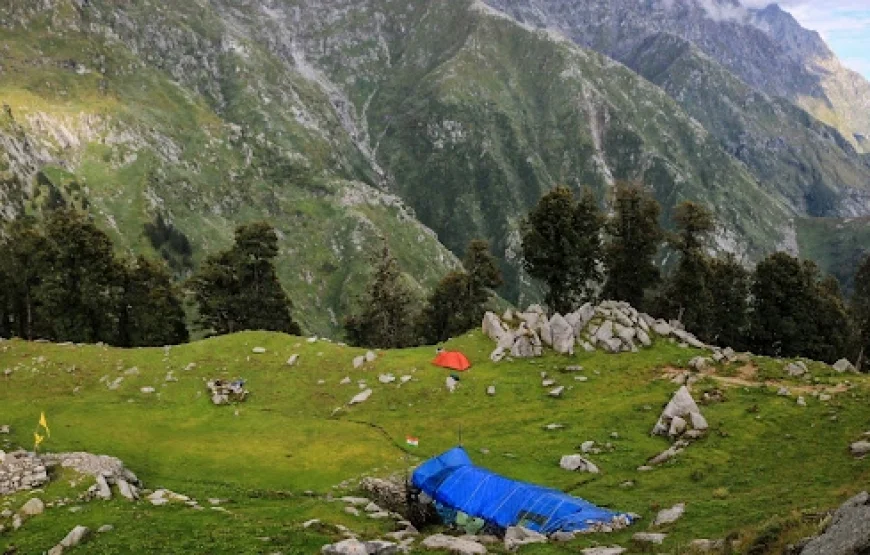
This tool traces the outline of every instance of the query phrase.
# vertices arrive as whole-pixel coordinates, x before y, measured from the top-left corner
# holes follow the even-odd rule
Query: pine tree
[[[579,203],[575,201],[570,188],[558,187],[541,198],[525,220],[522,231],[522,248],[524,267],[530,276],[543,282],[547,288],[545,302],[551,311],[564,314],[573,311],[580,302],[591,299],[601,278],[599,263],[601,256],[601,231],[603,220],[593,193],[587,189]]]
[[[183,305],[179,291],[173,282],[165,263],[152,261],[141,256],[126,265],[123,278],[119,322],[119,345],[132,347],[170,345],[186,342],[189,337]]]
[[[48,268],[34,292],[37,318],[47,330],[43,337],[58,341],[115,343],[118,332],[117,309],[119,305],[120,291],[121,266],[115,259],[111,239],[94,225],[86,215],[73,210],[58,210],[50,213],[45,222],[47,245],[44,254]]]
[[[676,268],[666,284],[663,302],[664,313],[667,317],[680,319],[688,329],[703,339],[711,340],[713,298],[708,282],[711,272],[709,256],[705,252],[707,237],[715,228],[712,213],[701,205],[687,200],[675,208],[674,219],[678,232],[671,240],[671,244],[679,253],[680,257]]]
[[[608,222],[607,227],[609,239],[605,246],[605,258],[607,274],[603,295],[609,299],[625,301],[639,309],[643,309],[645,291],[655,285],[660,280],[660,272],[655,263],[655,257],[663,236],[658,220],[661,209],[657,201],[636,185],[621,185],[617,189],[614,207],[615,212]]]
[[[430,343],[436,343],[462,334],[477,327],[480,323],[486,310],[485,306],[489,299],[491,290],[502,283],[502,276],[495,259],[489,251],[488,242],[481,240],[473,240],[469,245],[463,263],[466,272],[453,271],[447,274],[438,284],[430,297],[420,316],[418,336]]]
[[[345,319],[345,329],[349,340],[352,344],[378,348],[399,348],[409,346],[416,342],[415,331],[414,299],[409,287],[404,280],[397,261],[392,255],[385,242],[368,287],[360,303],[359,311]]]
[[[750,274],[731,253],[722,258],[714,259],[711,263],[707,286],[711,294],[712,302],[709,331],[710,337],[705,339],[715,344],[731,347],[738,350],[745,350],[748,346],[747,338],[749,321],[749,304],[751,281]]]
[[[43,336],[48,332],[47,325],[37,321],[37,301],[35,294],[45,276],[52,270],[48,263],[47,256],[50,251],[48,241],[43,232],[36,226],[34,221],[29,219],[19,219],[10,223],[7,229],[7,235],[0,253],[0,264],[5,275],[4,294],[6,298],[6,311],[7,333],[11,336],[16,336],[31,340]]]
[[[866,361],[870,356],[870,254],[868,254],[859,266],[855,276],[854,291],[851,303],[851,313],[857,329],[859,343],[858,347],[857,366],[864,371],[870,366]]]
[[[753,303],[751,327],[751,338],[755,352],[776,356],[803,356],[832,363],[846,354],[849,337],[849,319],[837,282],[828,278],[822,280],[817,266],[812,262],[799,260],[781,251],[770,256],[757,265],[753,287]]]
[[[199,310],[201,326],[218,334],[232,333],[243,330],[258,330],[277,331],[299,335],[302,331],[291,315],[292,304],[277,276],[273,261],[278,256],[277,233],[268,223],[254,223],[236,228],[234,245],[231,249],[208,257],[190,283]]]

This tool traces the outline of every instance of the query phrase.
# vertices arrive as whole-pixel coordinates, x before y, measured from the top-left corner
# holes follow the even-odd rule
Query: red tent
[[[433,364],[442,367],[460,371],[464,371],[470,368],[471,364],[465,355],[459,352],[451,351],[441,351],[433,361]]]

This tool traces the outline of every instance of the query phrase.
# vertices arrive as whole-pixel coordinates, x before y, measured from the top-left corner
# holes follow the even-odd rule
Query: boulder
[[[547,543],[547,537],[542,534],[521,526],[511,526],[506,529],[504,537],[504,545],[506,550],[512,551],[523,545],[539,543]]]
[[[354,368],[356,369],[362,367],[365,362],[365,357],[362,355],[355,357],[352,362]]]
[[[369,363],[374,362],[377,358],[375,353],[372,351],[367,351],[365,355],[365,361]]]
[[[687,427],[687,422],[683,418],[679,416],[675,416],[671,421],[671,422],[668,434],[671,437],[677,437],[681,435],[686,431]]]
[[[568,471],[585,472],[596,474],[600,472],[597,466],[587,459],[580,455],[575,454],[573,455],[566,455],[561,457],[560,462],[560,467]]]
[[[347,539],[334,544],[329,544],[322,547],[321,552],[324,555],[369,555],[369,554],[366,544],[356,539]]]
[[[673,432],[679,430],[680,434],[687,429],[679,422],[675,428],[672,424],[673,420],[679,417],[685,424],[686,418],[701,423],[701,419],[692,419],[691,415],[696,414],[701,415],[700,410],[686,387],[682,386],[674,395],[663,411],[652,432],[653,435],[667,435],[671,437],[675,437]],[[704,419],[702,423],[707,423]]]
[[[851,444],[850,449],[851,454],[856,457],[863,457],[870,454],[870,441],[859,441]]]
[[[605,320],[598,329],[595,334],[594,339],[599,342],[607,343],[614,337],[614,333],[613,322],[609,320]]]
[[[487,550],[485,546],[471,539],[454,537],[441,534],[436,534],[426,538],[422,541],[422,545],[428,549],[437,550],[441,550],[462,555],[477,555],[486,554]]]
[[[555,314],[550,320],[549,325],[552,341],[552,346],[556,353],[573,355],[575,342],[573,327],[561,315]]]
[[[111,489],[105,477],[101,474],[96,476],[97,496],[101,499],[106,500],[110,500],[112,497]]]
[[[858,555],[870,553],[870,501],[870,496],[866,491],[857,495],[842,505],[833,515],[829,525],[823,534],[810,541],[801,551],[801,555]]]
[[[633,341],[636,336],[636,331],[631,327],[630,327],[618,322],[613,324],[613,334],[624,342],[628,342]]]
[[[653,526],[661,526],[674,523],[681,518],[685,511],[685,503],[680,503],[668,509],[663,510],[658,513],[653,523]]]
[[[798,377],[802,376],[808,372],[806,364],[799,360],[798,362],[786,364],[785,371],[789,377]]]
[[[704,416],[699,412],[695,413],[691,413],[690,418],[692,429],[702,431],[706,431],[708,428],[708,424]]]
[[[651,325],[652,330],[658,335],[666,337],[672,335],[673,331],[672,327],[667,323],[662,320],[659,320]]]
[[[582,552],[583,555],[621,555],[625,553],[627,549],[617,546],[612,546],[610,547],[593,547],[584,549]]]
[[[499,346],[490,354],[490,358],[492,362],[500,362],[507,356],[508,352],[504,348]]]
[[[648,533],[642,532],[640,533],[636,533],[632,536],[632,540],[638,543],[644,544],[648,544],[661,545],[664,541],[666,537],[666,534],[658,533]]]
[[[396,377],[393,374],[389,373],[387,374],[383,374],[379,375],[379,382],[383,384],[387,384],[392,383],[396,381]]]
[[[545,320],[541,325],[538,330],[539,335],[543,344],[552,347],[553,345],[553,341],[552,328],[549,322]]]
[[[652,345],[652,341],[646,330],[639,329],[637,332],[637,338],[641,345],[648,347]]]
[[[698,356],[691,359],[688,364],[688,367],[700,373],[710,367],[710,361],[707,357]]]
[[[354,405],[359,404],[365,402],[372,395],[373,391],[370,389],[366,389],[352,398],[348,405]]]
[[[846,372],[857,373],[856,369],[849,360],[845,359],[840,359],[831,367],[838,372],[842,373]]]
[[[45,503],[40,499],[35,497],[30,499],[19,509],[19,513],[26,516],[34,516],[39,515],[43,513],[45,509]]]
[[[565,386],[559,386],[547,392],[550,397],[558,398],[561,397],[564,392],[565,388]]]
[[[491,312],[486,312],[483,319],[482,328],[483,333],[492,340],[498,342],[507,331],[506,327],[495,313]],[[513,318],[507,318],[508,314],[506,312],[505,316],[505,320],[509,320]]]
[[[70,548],[79,545],[89,534],[90,530],[84,526],[78,525],[73,528],[61,541],[59,545],[65,548]]]
[[[286,365],[291,366],[291,367],[296,365],[299,359],[299,354],[295,354],[288,358]]]

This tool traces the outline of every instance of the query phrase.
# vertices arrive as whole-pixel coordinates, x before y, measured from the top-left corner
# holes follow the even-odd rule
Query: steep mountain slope
[[[427,284],[455,263],[412,218],[396,199],[376,193],[359,182],[398,193],[453,252],[460,252],[472,236],[490,237],[508,261],[514,257],[517,219],[552,185],[593,186],[604,200],[615,180],[644,180],[668,209],[683,198],[704,199],[719,212],[721,247],[755,257],[792,237],[787,203],[764,192],[746,169],[658,89],[625,68],[552,35],[523,27],[477,2],[296,1],[222,0],[179,6],[160,0],[137,2],[53,0],[37,6],[17,1],[3,8],[4,37],[8,38],[3,96],[10,108],[3,127],[5,157],[22,191],[6,207],[21,210],[67,197],[88,203],[133,251],[151,248],[141,229],[160,218],[167,238],[179,229],[194,251],[169,257],[191,265],[207,250],[227,243],[232,223],[265,214],[280,223],[286,260],[282,273],[313,327],[334,326],[364,264],[364,248],[378,234],[387,235],[412,275]],[[507,264],[510,297],[525,289],[515,264]]]
[[[53,2],[33,6],[24,2],[5,3],[0,12],[3,46],[0,97],[5,108],[0,117],[0,170],[4,180],[3,207],[6,216],[69,201],[89,209],[125,250],[160,250],[183,276],[207,253],[229,245],[236,223],[266,217],[276,225],[281,237],[280,275],[297,305],[300,319],[312,332],[333,329],[364,281],[370,258],[384,236],[410,275],[422,285],[430,286],[457,261],[397,198],[369,186],[378,182],[376,168],[348,131],[342,114],[331,106],[328,89],[304,69],[290,66],[255,43],[247,42],[216,12],[203,6],[171,3]]]
[[[720,141],[729,153],[746,164],[767,190],[785,199],[795,212],[816,216],[837,214],[851,216],[867,214],[870,210],[870,165],[852,149],[837,131],[813,118],[809,114],[782,98],[773,98],[754,90],[687,41],[666,33],[650,36],[624,59],[630,67],[663,89]]]
[[[792,16],[774,4],[760,11],[743,8],[738,0],[653,0],[642,2],[630,0],[486,0],[490,4],[530,24],[560,30],[577,42],[622,60],[651,35],[667,32],[688,40],[753,87],[771,96],[784,96],[809,111],[815,116],[839,129],[850,142],[858,146],[870,132],[870,84],[858,74],[845,68],[817,33],[802,28]]]

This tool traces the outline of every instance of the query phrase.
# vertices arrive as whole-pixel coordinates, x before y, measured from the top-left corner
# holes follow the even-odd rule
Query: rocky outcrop
[[[544,344],[558,353],[572,355],[578,348],[587,351],[601,350],[610,353],[633,352],[652,345],[655,336],[671,338],[683,345],[698,348],[708,348],[705,344],[683,329],[677,321],[669,323],[639,312],[625,302],[605,301],[596,306],[587,303],[575,312],[565,315],[555,314],[548,319],[544,310],[538,305],[531,306],[526,312],[504,314],[510,318],[501,319],[493,312],[486,312],[482,325],[483,332],[497,344],[490,358],[497,363],[509,355],[515,358],[526,358],[542,356]],[[720,359],[725,357],[717,349]]]
[[[824,533],[810,541],[801,551],[801,555],[863,555],[870,552],[870,497],[866,491],[857,495],[846,502],[834,513],[828,526]]]
[[[216,405],[221,405],[228,404],[232,402],[243,402],[247,397],[249,393],[244,387],[244,380],[236,379],[238,380],[230,381],[219,379],[209,380],[206,385],[209,392],[212,403]]]
[[[697,432],[703,434],[708,428],[708,424],[686,386],[682,386],[674,395],[663,411],[652,431],[652,435],[662,435],[676,440],[688,432]],[[688,434],[690,438],[698,434]]]

